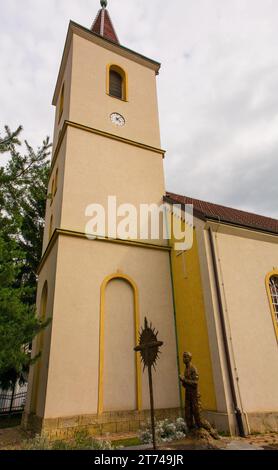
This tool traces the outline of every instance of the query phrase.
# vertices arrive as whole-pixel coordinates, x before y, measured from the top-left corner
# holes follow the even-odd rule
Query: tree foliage
[[[50,148],[49,137],[44,141],[42,146],[35,151],[25,140],[25,152],[20,152],[22,144],[19,138],[22,130],[21,126],[14,133],[6,126],[4,138],[0,138],[0,153],[8,152],[9,158],[5,167],[0,167],[0,387],[5,388],[12,386],[17,379],[24,381],[31,362],[30,354],[27,347],[36,335],[47,324],[41,324],[35,313],[36,271],[41,255],[45,205],[47,190],[47,183],[49,172],[49,152]]]
[[[2,138],[0,134],[0,153],[3,153],[9,150],[11,144],[12,145],[19,145],[21,144],[18,138],[22,130],[22,126],[19,126],[16,131],[12,132],[10,130],[8,126],[5,126],[5,134]]]

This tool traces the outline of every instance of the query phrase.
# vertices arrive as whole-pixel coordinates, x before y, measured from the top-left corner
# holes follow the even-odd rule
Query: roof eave
[[[249,224],[238,223],[222,218],[205,215],[205,220],[208,222],[217,222],[224,225],[227,225],[235,227],[247,229],[260,232],[274,235],[278,236],[278,232],[274,230],[269,229],[265,227],[259,227],[255,225]]]
[[[56,105],[58,99],[59,87],[61,79],[66,63],[67,55],[70,49],[71,41],[74,33],[77,34],[82,32],[84,36],[84,34],[88,36],[88,38],[95,39],[95,41],[101,45],[106,46],[109,50],[114,49],[117,53],[121,52],[123,55],[133,57],[137,62],[141,63],[155,71],[157,76],[161,67],[161,63],[147,57],[115,42],[93,32],[90,29],[86,28],[71,20],[69,23],[67,34],[61,62],[58,76],[53,97],[52,104]]]
[[[213,216],[205,213],[197,209],[193,206],[193,213],[194,217],[206,222],[218,222],[219,224],[228,225],[240,228],[243,228],[251,230],[274,235],[278,236],[278,232],[274,230],[269,229],[265,227],[259,227],[255,225],[249,224],[238,223],[231,221],[219,216]],[[174,200],[167,196],[164,196],[164,201],[170,204],[176,204],[181,206],[185,206],[185,204]]]

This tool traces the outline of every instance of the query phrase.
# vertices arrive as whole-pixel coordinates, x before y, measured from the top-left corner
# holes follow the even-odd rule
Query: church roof
[[[168,192],[166,194],[165,201],[171,204],[179,204],[183,205],[188,204],[193,204],[194,208],[194,216],[203,220],[211,220],[245,227],[257,230],[278,234],[278,220],[271,218],[248,212],[212,203]]]
[[[111,19],[108,11],[106,7],[107,2],[102,2],[104,3],[100,3],[104,6],[99,10],[91,29],[92,32],[112,41],[118,44],[120,44],[118,37],[115,30]]]

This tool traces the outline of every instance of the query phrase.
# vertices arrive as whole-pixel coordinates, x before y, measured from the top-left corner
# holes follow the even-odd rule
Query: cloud
[[[278,96],[277,92],[278,74],[278,1],[271,0],[178,0],[174,2],[141,0],[137,3],[126,0],[110,0],[109,10],[122,44],[163,63],[158,82],[162,143],[167,150],[165,165],[167,186],[168,190],[278,217],[278,186],[276,182],[278,154]],[[32,144],[39,145],[46,134],[52,135],[54,111],[51,102],[69,20],[73,20],[89,28],[99,8],[99,0],[27,0],[23,3],[18,0],[0,1],[1,20],[0,43],[1,52],[0,71],[0,127],[7,123],[13,128],[20,124],[24,124],[25,134]]]

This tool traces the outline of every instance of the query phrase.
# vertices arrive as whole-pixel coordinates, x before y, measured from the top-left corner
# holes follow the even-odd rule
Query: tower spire
[[[94,33],[99,35],[116,43],[119,44],[119,40],[114,28],[113,24],[108,11],[107,8],[108,1],[106,0],[100,0],[101,9],[99,10],[91,29]]]

